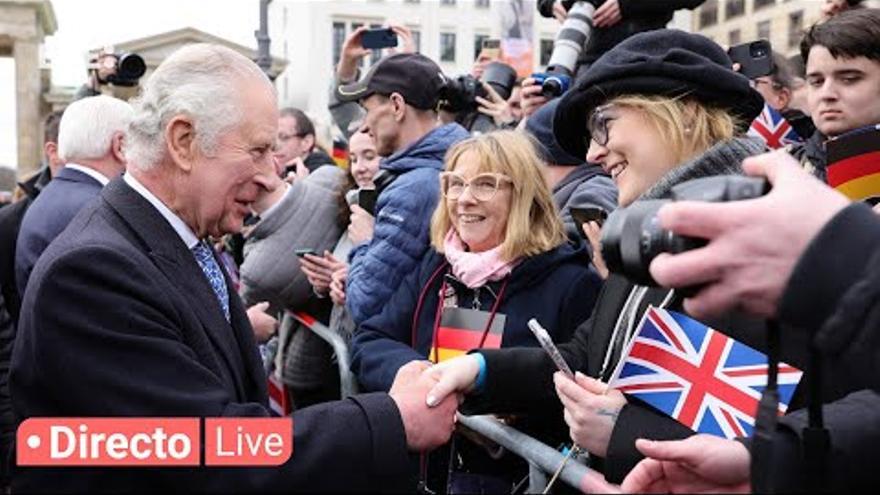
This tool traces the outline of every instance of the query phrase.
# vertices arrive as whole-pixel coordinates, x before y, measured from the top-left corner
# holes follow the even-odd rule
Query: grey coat
[[[343,180],[345,171],[336,167],[319,167],[305,179],[295,182],[280,203],[262,219],[247,236],[244,248],[244,261],[240,268],[240,293],[247,306],[267,300],[273,313],[283,309],[294,309],[304,304],[312,294],[312,287],[301,269],[299,260],[293,250],[301,248],[311,248],[319,252],[333,249],[342,232],[336,221],[338,208],[335,196],[339,181]]]

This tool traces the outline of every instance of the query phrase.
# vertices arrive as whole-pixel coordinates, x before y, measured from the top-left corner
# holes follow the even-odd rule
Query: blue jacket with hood
[[[383,160],[380,168],[395,174],[397,178],[381,192],[377,200],[373,239],[354,247],[349,258],[350,265],[346,293],[346,305],[354,321],[359,323],[380,312],[406,274],[414,270],[429,248],[430,220],[439,198],[439,172],[443,169],[445,153],[455,143],[470,136],[462,126],[453,123],[436,128],[411,145]]]
[[[445,278],[448,287],[455,290],[458,307],[471,308],[475,306],[489,312],[501,290],[502,280],[471,290],[452,277],[445,257],[432,249],[420,264],[407,275],[381,312],[359,325],[352,342],[352,371],[357,375],[363,391],[388,391],[399,368],[410,361],[427,359],[432,343],[440,289]],[[578,325],[589,318],[602,283],[588,263],[588,255],[582,244],[576,247],[566,242],[553,250],[524,259],[512,271],[497,310],[506,317],[501,347],[539,346],[525,323],[535,317],[548,331],[555,342],[567,342]]]

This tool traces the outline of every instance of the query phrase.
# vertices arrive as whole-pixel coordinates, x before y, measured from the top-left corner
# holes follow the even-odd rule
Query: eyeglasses
[[[278,133],[277,138],[278,141],[283,143],[288,141],[294,138],[302,138],[309,134],[300,133],[292,134]]]
[[[618,117],[613,110],[614,104],[607,104],[595,108],[588,118],[587,125],[587,129],[590,134],[592,140],[601,146],[606,146],[609,140],[608,123]],[[589,140],[585,145],[589,148]]]
[[[766,79],[753,79],[749,81],[751,87],[757,89],[758,86],[762,84],[766,84],[770,86],[774,91],[780,91],[785,87],[780,83],[771,79],[770,80]]]
[[[514,183],[508,176],[497,173],[485,173],[476,176],[469,181],[467,181],[459,174],[452,172],[444,172],[440,174],[441,186],[441,191],[444,197],[450,200],[457,200],[463,195],[466,188],[470,188],[471,195],[478,201],[484,202],[489,201],[494,197],[500,187]]]

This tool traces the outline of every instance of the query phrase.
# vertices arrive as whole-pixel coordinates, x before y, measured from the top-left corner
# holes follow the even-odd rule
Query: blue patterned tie
[[[207,278],[219,302],[227,321],[230,321],[229,298],[225,279],[222,271],[215,259],[211,248],[205,242],[199,242],[192,250],[196,260]]]

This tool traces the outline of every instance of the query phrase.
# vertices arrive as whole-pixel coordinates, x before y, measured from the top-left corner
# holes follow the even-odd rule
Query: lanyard
[[[433,357],[429,356],[434,364],[439,361],[438,337],[442,312],[444,308],[443,303],[443,299],[445,296],[447,286],[447,282],[444,278],[440,291],[433,329],[433,334],[432,338],[433,344]],[[489,318],[480,340],[479,348],[482,348],[494,321],[496,314],[504,295],[510,277],[508,275],[504,280],[497,297],[492,306]]]

